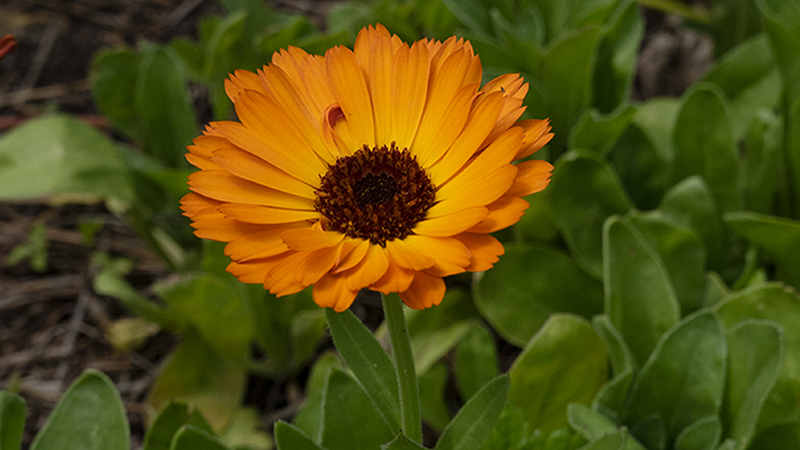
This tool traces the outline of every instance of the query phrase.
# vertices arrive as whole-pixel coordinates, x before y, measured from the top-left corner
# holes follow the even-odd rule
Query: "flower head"
[[[278,296],[294,293],[314,284],[313,297],[320,306],[346,310],[362,287],[388,294],[396,291],[408,306],[419,309],[440,303],[446,289],[442,277],[467,271],[488,270],[503,252],[501,243],[488,234],[516,223],[529,205],[522,197],[546,188],[553,167],[541,159],[512,163],[542,148],[552,137],[548,120],[519,120],[528,87],[518,74],[502,75],[480,88],[482,67],[469,42],[452,37],[444,42],[423,39],[409,46],[380,25],[361,30],[352,51],[339,45],[316,57],[294,47],[275,53],[271,63],[255,73],[237,70],[224,85],[240,121],[212,122],[188,149],[187,159],[200,170],[188,177],[191,191],[180,203],[199,237],[226,242],[225,252],[232,260],[227,270],[245,283],[259,283]]]

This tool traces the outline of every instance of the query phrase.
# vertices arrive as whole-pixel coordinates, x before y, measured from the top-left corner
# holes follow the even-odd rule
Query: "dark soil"
[[[0,389],[15,390],[27,400],[28,414],[24,443],[26,448],[51,411],[62,392],[85,368],[103,370],[116,384],[128,409],[134,448],[140,448],[144,430],[144,399],[162,364],[177,342],[177,338],[162,331],[148,338],[142,347],[125,353],[114,351],[106,335],[110,325],[131,315],[114,300],[96,295],[90,286],[95,269],[90,258],[97,250],[135,262],[130,278],[146,295],[149,284],[168,275],[169,271],[128,226],[100,205],[53,205],[43,198],[40,202],[0,203]],[[47,111],[55,110],[72,113],[110,133],[108,126],[91,100],[87,78],[92,56],[100,49],[124,45],[133,46],[143,40],[166,42],[177,36],[196,36],[199,18],[224,12],[219,3],[211,0],[4,0],[0,6],[0,36],[13,33],[20,47],[0,62],[0,133]],[[684,28],[679,20],[653,12],[645,12],[648,26],[640,57],[633,97],[640,99],[661,95],[678,96],[704,73],[714,52],[708,37]],[[284,410],[267,412],[267,421],[292,412],[290,400],[298,398],[296,382],[282,383],[253,376],[249,383],[247,402]],[[42,272],[34,270],[27,259],[12,266],[2,263],[15,247],[27,241],[36,223],[46,226],[47,266]],[[272,2],[277,8],[306,14],[322,25],[326,8],[336,1],[280,0]],[[358,314],[376,323],[380,316],[379,302],[367,301],[358,306]],[[79,228],[88,221],[100,224],[92,242],[86,242]],[[519,350],[499,341],[504,359],[511,361]]]

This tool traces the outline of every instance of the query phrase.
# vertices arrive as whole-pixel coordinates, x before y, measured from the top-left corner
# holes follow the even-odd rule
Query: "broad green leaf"
[[[531,442],[526,439],[526,428],[521,411],[517,408],[509,401],[507,401],[501,413],[495,428],[481,447],[481,450],[519,450],[523,442]],[[531,446],[533,449],[538,447]]]
[[[664,264],[642,234],[627,219],[611,218],[606,222],[603,237],[605,268],[604,284],[605,288],[605,311],[611,322],[624,338],[637,362],[641,364],[647,359],[664,333],[680,320],[680,307]]]
[[[481,323],[472,329],[459,344],[455,353],[455,371],[456,379],[462,399],[469,399],[485,384],[498,375],[499,369],[499,363],[494,338],[486,326]]]
[[[657,413],[644,418],[633,424],[630,430],[631,434],[648,449],[653,450],[666,450],[667,446],[666,426],[663,419]]]
[[[704,83],[695,85],[685,95],[677,118],[672,140],[674,149],[674,156],[672,176],[673,183],[679,182],[693,175],[701,175],[708,184],[721,211],[726,212],[740,210],[741,202],[738,191],[738,162],[732,128],[729,107],[723,93],[716,86]]]
[[[333,368],[328,378],[323,402],[324,414],[322,429],[322,445],[329,450],[374,450],[393,439],[398,428],[393,430],[388,426],[364,391],[357,382],[344,372]]]
[[[617,424],[602,414],[580,404],[569,404],[567,411],[569,424],[574,430],[582,435],[589,441],[594,441],[608,434],[616,433],[618,430]]]
[[[588,273],[598,279],[603,278],[603,255],[602,246],[603,224],[607,217],[616,214],[625,214],[633,207],[616,174],[600,156],[591,151],[570,151],[558,160],[549,190],[554,221],[563,235],[573,257]]]
[[[753,439],[762,407],[778,376],[781,356],[781,337],[783,332],[775,322],[758,320],[746,319],[729,329],[727,336],[729,353],[728,366],[728,378],[725,399],[721,413],[722,423],[726,432],[725,435],[736,439],[745,444]]]
[[[619,331],[613,325],[608,315],[604,314],[593,317],[592,321],[593,327],[604,343],[610,358],[614,374],[618,375],[628,370],[634,369],[636,365],[633,356]]]
[[[761,13],[763,26],[769,39],[775,59],[784,82],[785,93],[788,105],[792,105],[800,96],[800,89],[797,85],[796,81],[800,75],[800,8],[795,1],[775,0],[756,0],[756,4]]]
[[[621,422],[623,412],[630,389],[634,379],[635,372],[633,367],[629,367],[623,371],[618,373],[601,387],[592,403],[592,409],[602,413],[606,416],[611,418],[616,422]]]
[[[719,444],[716,448],[716,450],[743,450],[745,447],[732,438],[728,438]]]
[[[148,395],[147,402],[153,409],[158,410],[167,402],[174,398],[180,398],[197,406],[214,430],[220,430],[226,425],[239,405],[245,388],[246,376],[244,366],[232,360],[222,358],[203,341],[191,327],[183,335],[183,340],[169,358]]]
[[[442,0],[449,10],[468,28],[476,32],[487,33],[491,30],[491,19],[486,7],[481,0]]]
[[[104,115],[108,117],[114,127],[129,137],[137,141],[141,140],[140,124],[134,106],[134,95],[137,76],[141,59],[141,55],[128,49],[114,49],[99,52],[93,59],[90,72],[92,97]]]
[[[26,413],[26,405],[24,399],[13,393],[5,391],[0,391],[0,450],[20,450],[25,425]]]
[[[67,199],[71,196],[77,198],[131,201],[133,195],[130,176],[118,147],[107,137],[89,125],[75,118],[64,115],[50,115],[31,120],[0,136],[0,191],[0,200],[22,200],[45,196],[53,196]]]
[[[36,436],[30,450],[130,450],[130,433],[126,413],[120,396],[114,385],[108,377],[98,371],[89,369],[74,381],[62,396],[45,424]]]
[[[589,404],[608,376],[607,357],[602,341],[585,319],[563,314],[553,314],[530,341],[509,371],[511,386],[509,394],[510,401],[520,409],[530,430],[539,429],[543,433],[548,433],[567,424],[566,406],[571,403]]]
[[[483,315],[504,338],[515,345],[524,346],[554,312],[569,312],[589,318],[602,311],[602,286],[589,276],[571,259],[560,251],[543,244],[506,245],[505,253],[492,270],[486,272],[479,276],[474,287],[476,305]]]
[[[225,445],[234,449],[256,449],[263,450],[272,448],[272,437],[265,432],[261,430],[261,425],[262,419],[258,412],[254,408],[248,407],[242,407],[235,412],[224,429],[218,435],[218,440]]]
[[[575,432],[569,427],[564,427],[556,430],[549,434],[544,441],[544,445],[538,444],[538,448],[543,448],[547,450],[572,450],[577,448],[586,443],[586,440],[579,434]],[[539,435],[538,430],[534,434],[534,440]],[[536,448],[536,444],[531,445]]]
[[[224,445],[209,432],[196,427],[192,425],[184,425],[175,435],[171,443],[169,450],[230,450],[230,448]]]
[[[148,429],[144,441],[144,450],[169,450],[173,438],[183,425],[189,424],[208,432],[212,432],[210,426],[200,412],[182,401],[174,400],[165,405],[158,414]]]
[[[317,443],[321,442],[321,429],[324,415],[323,402],[325,391],[325,386],[330,373],[333,368],[344,370],[344,366],[340,362],[337,355],[331,350],[321,355],[315,360],[314,364],[311,368],[310,374],[305,389],[305,399],[299,411],[295,415],[293,419],[293,424],[305,434],[311,437]]]
[[[672,442],[684,428],[710,415],[717,415],[721,407],[725,381],[727,348],[721,323],[713,312],[704,312],[688,316],[664,335],[636,379],[624,414],[626,423],[634,423],[653,417],[663,421],[667,442]]]
[[[733,116],[733,133],[736,140],[740,139],[749,127],[761,109],[773,109],[779,104],[782,88],[782,84],[768,40],[765,35],[759,35],[739,45],[726,55],[705,75],[703,79],[718,86],[725,94],[731,103]]]
[[[608,157],[620,179],[621,183],[635,205],[642,210],[647,210],[655,208],[667,190],[669,185],[668,172],[669,163],[658,150],[656,146],[638,125],[633,124],[627,128],[610,151]]]
[[[694,230],[678,226],[666,220],[659,211],[645,213],[635,213],[630,215],[630,221],[642,234],[663,262],[680,305],[683,316],[692,312],[702,307],[702,297],[705,286],[706,255],[704,246]]]
[[[776,192],[783,168],[784,125],[781,117],[770,111],[760,111],[753,120],[745,136],[744,145],[747,163],[743,167],[743,180],[745,209],[757,213],[768,214],[774,210],[776,197]]]
[[[579,450],[645,450],[645,448],[630,435],[624,427],[619,430],[611,434],[607,434],[579,448]]]
[[[682,105],[680,99],[668,98],[655,98],[642,103],[638,107],[636,115],[634,117],[634,122],[647,137],[652,144],[662,160],[671,162],[674,156],[673,147],[673,136],[678,115]]]
[[[575,126],[570,132],[568,145],[569,149],[590,149],[602,154],[607,154],[615,145],[630,124],[636,111],[634,106],[626,105],[604,115],[594,108],[586,109]]]
[[[636,59],[644,32],[644,21],[640,15],[637,3],[632,1],[621,2],[607,24],[603,27],[595,56],[593,72],[592,105],[598,108],[601,112],[608,113],[616,109],[630,96],[636,65]]]
[[[443,431],[435,446],[435,450],[478,450],[489,436],[495,426],[508,397],[509,387],[509,376],[505,374],[496,377],[487,383],[469,399]]]
[[[446,367],[440,362],[418,377],[418,387],[420,398],[420,409],[423,420],[432,428],[437,431],[441,431],[450,421],[450,414],[449,409],[445,400],[445,391],[448,380],[448,373]]]
[[[694,423],[683,430],[675,440],[675,450],[714,450],[719,442],[722,435],[722,425],[718,416],[709,416]]]
[[[703,306],[712,306],[729,295],[731,291],[719,275],[715,272],[707,272],[706,277],[706,283],[703,298]]]
[[[715,54],[721,55],[749,37],[758,33],[762,29],[757,7],[752,0],[711,0],[710,5],[711,25]]]
[[[800,450],[800,420],[792,419],[766,429],[760,433],[758,435],[749,448],[754,449],[785,450]]]
[[[742,321],[753,319],[764,319],[774,321],[783,328],[782,355],[778,377],[762,409],[758,426],[760,430],[784,420],[800,417],[800,405],[797,401],[800,396],[800,329],[797,325],[800,321],[800,298],[790,288],[774,283],[770,283],[749,288],[732,294],[721,300],[714,307],[728,330]]]
[[[604,22],[618,2],[614,0],[566,0],[562,1],[536,0],[529,0],[523,4],[535,5],[540,10],[545,21],[548,42],[562,34],[588,23],[599,24]]]
[[[727,225],[732,229],[734,233],[743,237],[753,244],[763,249],[775,262],[778,278],[800,289],[800,264],[798,264],[798,254],[800,254],[800,221],[748,212],[728,213],[724,218]]]
[[[275,424],[273,433],[276,445],[278,450],[324,450],[307,436],[298,428],[283,421],[279,421]]]
[[[420,445],[407,437],[401,433],[393,440],[387,444],[381,446],[381,450],[425,450],[425,448]]]
[[[185,148],[199,132],[192,106],[189,101],[186,87],[177,64],[179,58],[168,48],[150,46],[144,51],[137,75],[134,97],[134,107],[136,115],[139,118],[144,148],[150,154],[154,156],[166,167],[178,167],[184,164]]]
[[[692,176],[675,185],[664,197],[659,208],[662,212],[664,218],[677,224],[694,230],[703,241],[708,259],[709,265],[713,268],[720,268],[724,267],[730,251],[728,247],[729,240],[719,211],[710,189],[702,177]]]
[[[400,429],[400,408],[397,376],[394,365],[373,335],[350,310],[338,314],[328,307],[325,312],[334,342],[336,347],[375,407],[391,429]]]

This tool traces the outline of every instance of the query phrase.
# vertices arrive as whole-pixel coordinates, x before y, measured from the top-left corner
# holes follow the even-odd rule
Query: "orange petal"
[[[233,103],[237,102],[241,93],[246,89],[256,90],[266,94],[266,90],[257,74],[247,70],[235,70],[224,83],[225,90],[227,95]]]
[[[233,175],[225,171],[203,170],[190,174],[189,179],[189,185],[192,191],[218,201],[262,205],[284,208],[310,210],[314,209],[313,200],[289,194],[256,184]]]
[[[392,99],[391,79],[394,68],[393,63],[394,53],[388,31],[382,26],[376,30],[380,35],[374,37],[368,50],[369,54],[369,60],[367,64],[362,63],[362,67],[369,69],[368,83],[372,101],[374,118],[376,143],[392,143],[392,116],[397,114],[396,102]]]
[[[414,140],[427,99],[427,92],[430,73],[430,58],[427,47],[418,41],[409,49],[403,46],[398,49],[394,58],[394,68],[392,82],[392,97],[397,105],[403,105],[403,114],[393,114],[393,135],[392,140],[396,141],[400,148],[409,148]]]
[[[457,180],[446,185],[449,189],[443,189],[437,195],[441,200],[429,209],[427,217],[432,218],[446,216],[471,207],[486,205],[500,198],[511,186],[517,173],[515,165],[508,164],[480,179],[470,179],[466,177],[462,180]]]
[[[395,292],[402,292],[407,290],[414,279],[415,271],[411,269],[405,269],[390,261],[385,274],[376,282],[369,286],[369,289],[383,293],[385,295]]]
[[[396,239],[387,242],[386,249],[389,256],[393,262],[402,268],[414,270],[422,270],[431,267],[435,262],[434,258],[425,252],[422,252],[408,244],[404,239]]]
[[[266,258],[287,252],[289,249],[280,237],[281,230],[267,230],[243,236],[232,240],[226,245],[224,253],[233,260],[241,262],[259,258]],[[263,276],[262,279],[259,283],[263,282]]]
[[[389,262],[384,249],[376,245],[369,245],[368,251],[364,258],[354,267],[343,274],[347,279],[347,287],[352,290],[356,291],[368,286],[377,281],[385,274],[389,265]]]
[[[414,276],[413,281],[407,290],[399,293],[400,297],[406,305],[413,309],[424,309],[440,303],[444,296],[446,288],[443,278],[429,275],[423,272],[417,272]]]
[[[269,163],[248,152],[234,148],[225,148],[215,150],[211,159],[215,164],[234,175],[252,182],[294,195],[311,199],[316,199],[315,188]]]
[[[347,277],[343,274],[336,275],[332,274],[327,274],[314,284],[313,291],[313,300],[320,306],[324,308],[328,307],[332,308],[337,312],[342,312],[350,307],[358,292],[352,290],[347,287]]]
[[[470,255],[468,249],[458,240],[451,238],[432,237],[417,235],[410,235],[403,240],[418,251],[425,254],[434,259],[434,264],[429,268],[425,269],[426,272],[440,276],[446,276],[458,273],[465,272],[464,268],[470,264]]]
[[[505,195],[508,196],[523,197],[541,191],[549,184],[552,173],[553,167],[549,162],[541,160],[530,160],[517,163],[518,173],[511,188]]]
[[[237,278],[240,282],[252,284],[262,284],[266,275],[268,264],[257,262],[240,263],[236,262],[230,262],[225,270]]]
[[[277,208],[265,206],[234,203],[226,203],[219,207],[219,211],[227,217],[247,223],[258,224],[283,224],[318,219],[322,216],[319,212],[311,210],[301,210]]]
[[[467,247],[471,254],[471,261],[470,265],[466,267],[466,270],[471,272],[488,270],[499,260],[499,256],[504,254],[504,249],[502,244],[496,239],[490,235],[479,233],[463,233],[454,237],[462,242]]]
[[[445,215],[421,221],[414,227],[413,232],[420,235],[446,237],[460,233],[472,227],[486,217],[489,211],[483,206],[476,206],[458,211],[452,214]]]
[[[553,137],[553,133],[550,133],[551,128],[549,118],[542,120],[526,120],[515,123],[515,126],[522,127],[525,131],[522,144],[514,160],[522,159],[536,152],[549,142]]]
[[[525,200],[517,197],[502,197],[488,206],[489,210],[489,214],[479,223],[468,230],[469,232],[482,233],[488,233],[500,230],[512,225],[520,219],[529,205]]]
[[[309,227],[307,228],[299,228],[287,230],[282,233],[281,237],[290,248],[299,251],[310,251],[333,246],[340,243],[344,239],[345,235],[335,231],[324,231],[314,228]]]
[[[327,71],[332,89],[345,115],[345,120],[350,123],[356,139],[360,144],[372,147],[376,145],[373,118],[373,108],[362,70],[359,66],[352,51],[344,47],[338,46],[327,50],[325,57]]]
[[[351,241],[356,245],[345,255],[343,255],[342,261],[338,264],[333,272],[338,273],[348,270],[360,263],[364,259],[371,246],[370,241],[354,239]]]

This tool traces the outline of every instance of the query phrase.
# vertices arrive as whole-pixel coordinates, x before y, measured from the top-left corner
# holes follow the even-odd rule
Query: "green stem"
[[[382,302],[396,367],[399,388],[401,415],[401,424],[404,435],[418,443],[422,443],[422,437],[418,388],[415,367],[403,309],[403,303],[396,294],[388,296],[382,295]]]

